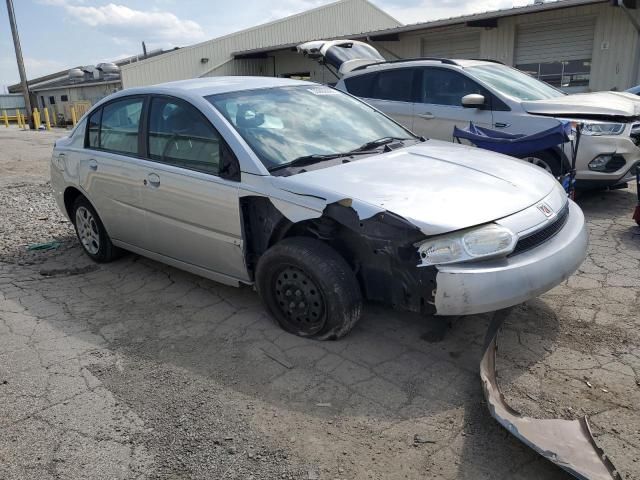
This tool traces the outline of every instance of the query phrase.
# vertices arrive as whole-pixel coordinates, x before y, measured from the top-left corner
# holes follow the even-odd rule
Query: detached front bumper
[[[467,315],[494,311],[515,305],[542,294],[565,280],[578,269],[586,256],[588,241],[588,236],[584,216],[580,208],[569,199],[569,214],[566,224],[555,236],[533,249],[510,257],[480,262],[437,266],[435,305],[437,315]]]

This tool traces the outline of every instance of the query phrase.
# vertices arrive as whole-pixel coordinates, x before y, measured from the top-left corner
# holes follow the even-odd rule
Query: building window
[[[49,102],[52,106],[53,105],[55,104],[55,97],[53,96],[49,96]]]
[[[591,59],[584,59],[582,60],[575,60],[522,64],[516,65],[516,68],[538,79],[558,88],[584,87],[588,87],[591,67]]]
[[[296,73],[291,73],[283,74],[282,73],[281,78],[287,78],[297,80],[302,80],[309,81],[311,78],[311,73],[309,72],[298,72]]]
[[[45,108],[46,106],[45,100],[44,96],[40,96],[41,104],[41,108]]]
[[[61,101],[63,102],[67,102],[68,100],[68,96],[66,95],[61,95]]]

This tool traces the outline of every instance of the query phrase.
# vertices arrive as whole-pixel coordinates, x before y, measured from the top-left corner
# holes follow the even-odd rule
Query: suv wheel
[[[527,156],[521,158],[521,159],[546,170],[554,176],[557,177],[561,175],[561,167],[560,162],[556,156],[552,153],[548,151],[540,151]]]
[[[337,252],[327,245],[315,239],[303,237],[292,237],[279,242],[262,255],[256,268],[256,283],[258,292],[269,312],[285,330],[300,336],[326,340],[341,338],[349,332],[361,316],[362,306],[362,298],[358,283],[350,267]]]

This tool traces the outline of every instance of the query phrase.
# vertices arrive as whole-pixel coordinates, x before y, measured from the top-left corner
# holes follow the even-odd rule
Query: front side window
[[[479,94],[489,98],[489,93],[483,88],[475,82],[458,72],[440,68],[424,68],[423,74],[422,103],[460,107],[462,98],[469,94]]]
[[[395,69],[379,72],[373,83],[371,98],[385,100],[408,102],[412,102],[413,81],[415,69],[408,69]]]
[[[219,134],[200,112],[192,106],[177,100],[165,98],[154,98],[151,103],[149,122],[148,150],[150,158],[159,162],[212,174],[218,175],[220,168],[220,160],[223,142]]]
[[[112,102],[103,107],[99,143],[101,149],[124,154],[138,154],[138,149],[139,127],[143,103],[143,98],[130,98]]]
[[[494,64],[490,65],[480,65],[464,69],[471,75],[480,80],[502,94],[523,101],[529,101],[549,99],[560,97],[566,94],[549,85],[538,80],[518,70],[503,65]]]
[[[302,86],[284,87],[235,92],[209,96],[208,99],[235,128],[268,169],[280,167],[302,157],[313,155],[331,155],[354,150],[369,142],[388,137],[416,139],[411,133],[365,103],[341,92],[324,86],[310,84]]]

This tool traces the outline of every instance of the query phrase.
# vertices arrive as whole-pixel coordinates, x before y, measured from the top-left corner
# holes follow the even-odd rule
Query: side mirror
[[[485,96],[478,94],[469,94],[462,97],[461,102],[462,106],[466,108],[481,108],[485,106]]]

